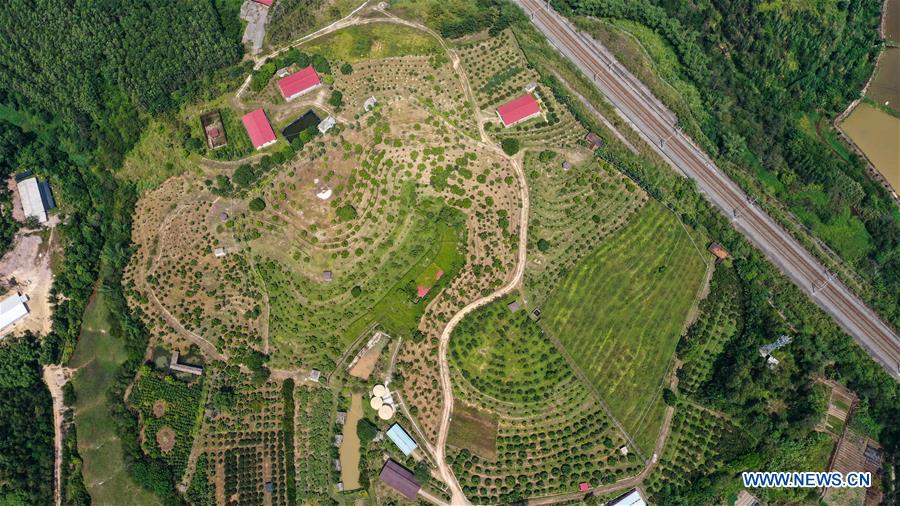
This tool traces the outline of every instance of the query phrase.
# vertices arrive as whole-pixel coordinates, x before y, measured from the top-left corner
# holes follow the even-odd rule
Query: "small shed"
[[[528,93],[533,93],[537,88],[537,83],[532,81],[528,83],[525,87],[525,91]]]
[[[730,256],[728,252],[722,246],[714,242],[708,247],[708,251],[716,257],[718,262],[724,261],[726,259]]]
[[[344,411],[338,411],[336,417],[336,423],[340,425],[344,425],[346,423],[347,413]]]
[[[276,71],[276,75],[280,78],[282,78],[288,76],[291,72],[289,67],[284,67],[282,68],[281,68]]]
[[[202,375],[203,370],[201,367],[193,366],[188,365],[179,363],[179,359],[180,355],[179,351],[176,350],[172,352],[169,368],[171,370],[199,376]]]
[[[515,312],[518,311],[521,307],[518,301],[513,301],[512,303],[508,304],[508,308],[511,312]]]
[[[340,447],[343,441],[343,435],[341,434],[336,434],[334,437],[333,446],[338,447]]]
[[[322,134],[326,133],[336,125],[336,120],[334,116],[329,115],[329,116],[319,123],[318,127],[318,131]]]
[[[220,213],[220,220],[223,222],[227,221],[229,219],[229,215],[228,213],[223,211],[224,212]]]
[[[375,96],[371,96],[365,100],[364,105],[364,111],[368,112],[369,111],[373,109],[377,104],[377,100]]]
[[[582,492],[586,492],[590,490],[590,484],[587,482],[583,482],[579,484],[579,490]]]
[[[316,369],[312,369],[307,377],[308,380],[311,381],[318,382],[320,379],[321,375],[321,371],[320,371]]]
[[[331,282],[333,279],[333,275],[332,271],[323,271],[322,276],[323,281],[327,282]]]
[[[629,452],[627,445],[623,445],[619,450],[619,451],[623,456],[627,456]]]
[[[341,481],[336,484],[336,488],[338,492],[343,492],[344,490],[344,485],[342,481]]]
[[[267,493],[271,494],[274,490],[274,484],[270,481],[265,483],[264,488],[265,493]]]
[[[585,136],[585,140],[588,144],[588,145],[591,150],[595,150],[603,146],[603,141],[601,137],[599,137],[596,133],[590,132]]]
[[[333,466],[335,471],[337,472],[341,472],[341,464],[339,459],[333,459]]]
[[[220,258],[226,256],[226,252],[225,248],[221,247],[219,247],[214,250],[214,256],[218,258]]]
[[[567,160],[564,160],[561,165],[563,170],[566,171],[570,170],[572,168],[572,164]]]

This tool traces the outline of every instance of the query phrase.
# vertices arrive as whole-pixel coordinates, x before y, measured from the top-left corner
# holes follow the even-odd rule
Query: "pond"
[[[891,47],[886,48],[879,61],[877,70],[872,82],[866,94],[877,102],[891,107],[896,110],[900,110],[900,86],[898,86],[898,76],[900,76],[900,48]]]
[[[860,103],[842,123],[841,128],[857,145],[880,173],[884,176],[895,190],[900,190],[900,131],[900,118],[894,117],[865,103]]]
[[[294,140],[303,131],[311,127],[318,126],[321,120],[311,109],[282,130],[282,135],[290,142]]]
[[[347,415],[343,430],[343,438],[339,452],[341,468],[341,480],[344,485],[344,490],[353,490],[360,487],[359,479],[360,441],[357,432],[357,423],[361,419],[363,411],[362,406],[362,398],[360,394],[353,394],[351,398],[351,408]]]
[[[884,22],[884,36],[886,39],[900,42],[900,0],[887,0],[885,4]]]

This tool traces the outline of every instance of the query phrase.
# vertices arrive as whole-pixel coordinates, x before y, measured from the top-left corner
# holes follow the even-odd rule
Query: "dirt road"
[[[62,473],[63,441],[64,434],[63,429],[66,407],[64,403],[63,387],[72,376],[75,370],[56,365],[46,365],[43,370],[43,379],[47,386],[52,398],[53,409],[54,441],[54,496],[56,506],[61,506]]]

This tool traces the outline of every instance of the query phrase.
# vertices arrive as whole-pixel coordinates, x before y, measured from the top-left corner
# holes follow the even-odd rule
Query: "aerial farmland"
[[[141,44],[127,38],[126,59],[97,71],[106,87],[77,90],[86,103],[100,97],[108,109],[45,115],[1,102],[0,131],[1,165],[11,195],[0,192],[0,235],[12,237],[0,262],[4,287],[0,352],[4,398],[14,424],[33,414],[37,421],[25,447],[47,446],[53,457],[25,467],[28,475],[48,475],[28,496],[8,493],[6,484],[26,479],[0,471],[0,503],[255,505],[540,504],[839,504],[847,498],[868,504],[894,497],[892,415],[899,414],[893,380],[820,307],[841,279],[879,305],[880,291],[837,261],[808,291],[747,232],[747,219],[769,211],[820,259],[836,254],[814,236],[771,199],[798,181],[772,169],[808,138],[765,158],[754,154],[754,139],[730,132],[712,136],[708,124],[730,101],[707,107],[695,65],[709,65],[691,33],[652,16],[681,17],[642,0],[639,20],[626,8],[571,0],[543,3],[530,0],[320,0],[220,0],[194,7],[165,58],[145,47],[150,67],[130,52]],[[846,491],[749,487],[740,480],[744,471],[791,471],[869,471],[876,484]],[[729,213],[682,162],[701,149],[748,193],[759,182],[779,192],[746,198]],[[861,223],[873,210],[852,201],[854,186],[833,195],[822,185],[796,192],[795,199],[818,199]],[[826,112],[794,114],[808,131]],[[92,151],[75,150],[74,132],[90,136]],[[38,181],[58,194],[57,201],[35,198]],[[181,53],[197,56],[195,68],[181,65]],[[741,45],[719,44],[726,58]]]

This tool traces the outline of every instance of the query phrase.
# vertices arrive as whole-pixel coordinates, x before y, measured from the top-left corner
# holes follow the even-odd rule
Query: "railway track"
[[[701,192],[717,206],[732,217],[733,225],[742,232],[826,311],[877,361],[896,379],[900,379],[900,337],[869,308],[769,216],[752,202],[735,183],[716,168],[712,160],[690,139],[678,129],[676,116],[663,105],[600,44],[580,33],[559,15],[537,0],[517,0],[535,24],[561,53],[582,69],[612,103],[618,111],[659,154],[678,170],[696,181]]]

